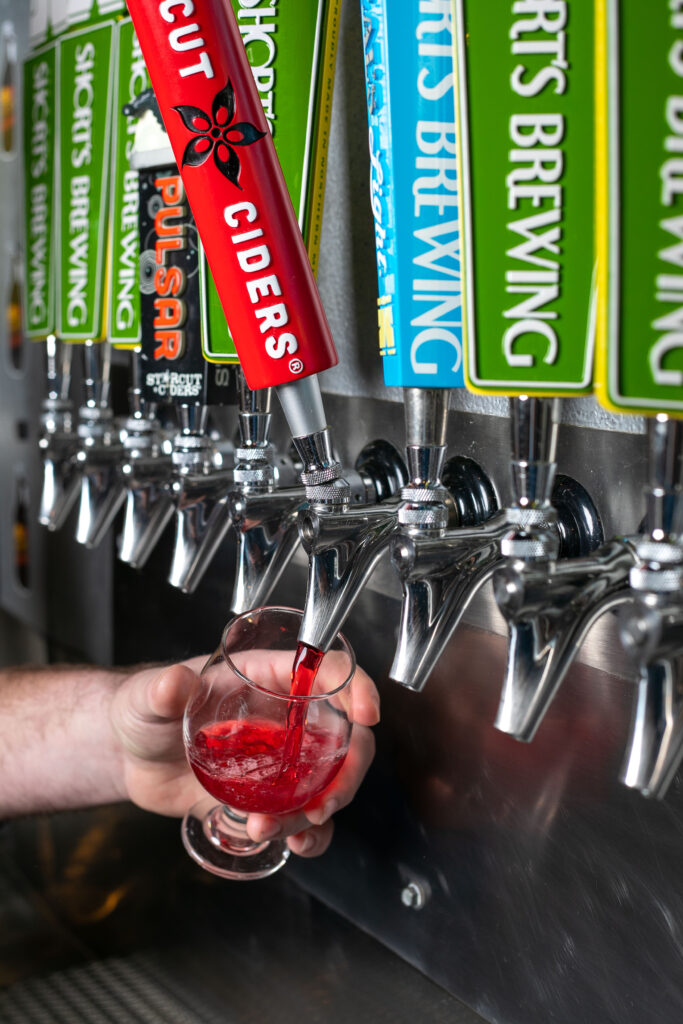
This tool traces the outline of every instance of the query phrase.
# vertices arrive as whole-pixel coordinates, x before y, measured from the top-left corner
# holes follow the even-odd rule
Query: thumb
[[[147,684],[143,693],[143,704],[146,703],[146,716],[150,720],[174,720],[182,717],[185,708],[190,698],[198,685],[198,678],[195,672],[185,665],[177,664],[164,670]],[[139,708],[140,713],[145,714],[145,710]]]

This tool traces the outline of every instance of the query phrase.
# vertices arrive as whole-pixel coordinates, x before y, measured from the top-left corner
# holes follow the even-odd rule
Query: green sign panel
[[[256,7],[247,0],[231,0],[292,201],[314,269],[317,256],[324,184],[323,156],[326,146],[334,56],[340,0],[300,0],[296,3]],[[213,281],[202,252],[201,271],[202,334],[204,355],[208,360],[235,363],[239,361]]]
[[[42,339],[55,330],[55,296],[54,289],[55,251],[54,247],[55,139],[57,100],[57,47],[53,45],[36,51],[24,64],[24,186],[25,274],[24,330],[27,338]]]
[[[546,3],[468,0],[453,0],[456,23],[456,69],[461,144],[464,338],[467,383],[473,390],[496,393],[577,394],[591,389],[593,380],[595,247],[594,242],[594,4],[572,4],[558,0]],[[448,169],[435,160],[424,164],[423,173],[446,175]],[[429,88],[439,89],[439,82],[425,82]]]
[[[607,68],[603,99],[607,110],[607,163],[603,183],[605,260],[600,262],[607,275],[607,298],[600,306],[599,339],[601,362],[599,398],[608,406],[625,411],[683,413],[683,15],[676,4],[661,2],[645,6],[632,0],[605,0]]]
[[[111,179],[108,309],[108,340],[117,347],[134,347],[140,342],[140,295],[139,268],[140,248],[139,225],[139,174],[130,168],[130,161],[137,121],[123,113],[123,108],[150,86],[143,56],[130,19],[126,19],[116,25],[117,57],[114,78],[114,98]]]
[[[57,332],[65,340],[100,339],[104,332],[104,285],[107,245],[109,164],[111,125],[113,22],[103,22],[88,28],[62,36],[59,43],[59,221],[57,273]]]

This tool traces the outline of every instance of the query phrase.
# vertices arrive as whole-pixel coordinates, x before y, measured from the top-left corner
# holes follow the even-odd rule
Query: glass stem
[[[256,842],[249,838],[246,831],[247,816],[239,813],[226,805],[217,805],[209,814],[206,819],[205,826],[206,835],[214,845],[228,849],[235,854],[241,853],[251,854],[267,845],[263,842]]]

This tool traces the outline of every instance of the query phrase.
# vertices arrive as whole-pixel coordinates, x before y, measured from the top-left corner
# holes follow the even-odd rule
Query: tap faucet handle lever
[[[253,390],[248,387],[243,373],[240,367],[236,367],[236,375],[238,395],[239,424],[242,447],[266,447],[269,442],[271,423],[271,404],[272,388],[266,388]]]
[[[54,334],[50,334],[45,341],[46,351],[46,363],[47,397],[50,402],[68,402],[71,380],[71,368],[73,347],[69,344],[59,342]]]
[[[646,489],[646,520],[649,536],[654,540],[670,540],[683,532],[683,502],[681,498],[683,491],[683,421],[673,419],[663,413],[648,420],[648,483]]]
[[[103,409],[107,407],[109,402],[111,359],[111,350],[107,341],[98,342],[88,339],[83,343],[83,364],[85,399],[85,406],[90,409]]]
[[[512,457],[511,466],[513,492],[515,504],[524,507],[541,507],[550,505],[556,466],[556,455],[559,420],[559,399],[521,396],[512,399],[510,404],[511,418]]]
[[[179,419],[180,431],[182,435],[201,435],[205,434],[207,429],[209,408],[207,405],[199,403],[182,403],[179,407]]]

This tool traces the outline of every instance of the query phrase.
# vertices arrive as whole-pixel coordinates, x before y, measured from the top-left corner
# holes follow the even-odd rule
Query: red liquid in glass
[[[309,696],[324,655],[323,653],[303,643],[298,643],[292,670],[290,694],[292,698]],[[307,702],[294,699],[289,704],[287,716],[287,733],[283,758],[283,773],[295,768],[302,744],[307,714]]]
[[[283,771],[283,759],[288,737],[288,729],[271,721],[250,719],[215,723],[198,731],[189,751],[190,764],[202,785],[214,797],[238,810],[271,814],[282,814],[301,808],[328,786],[341,767],[345,754],[345,735],[318,728],[307,728],[300,736],[300,747],[296,760]]]

